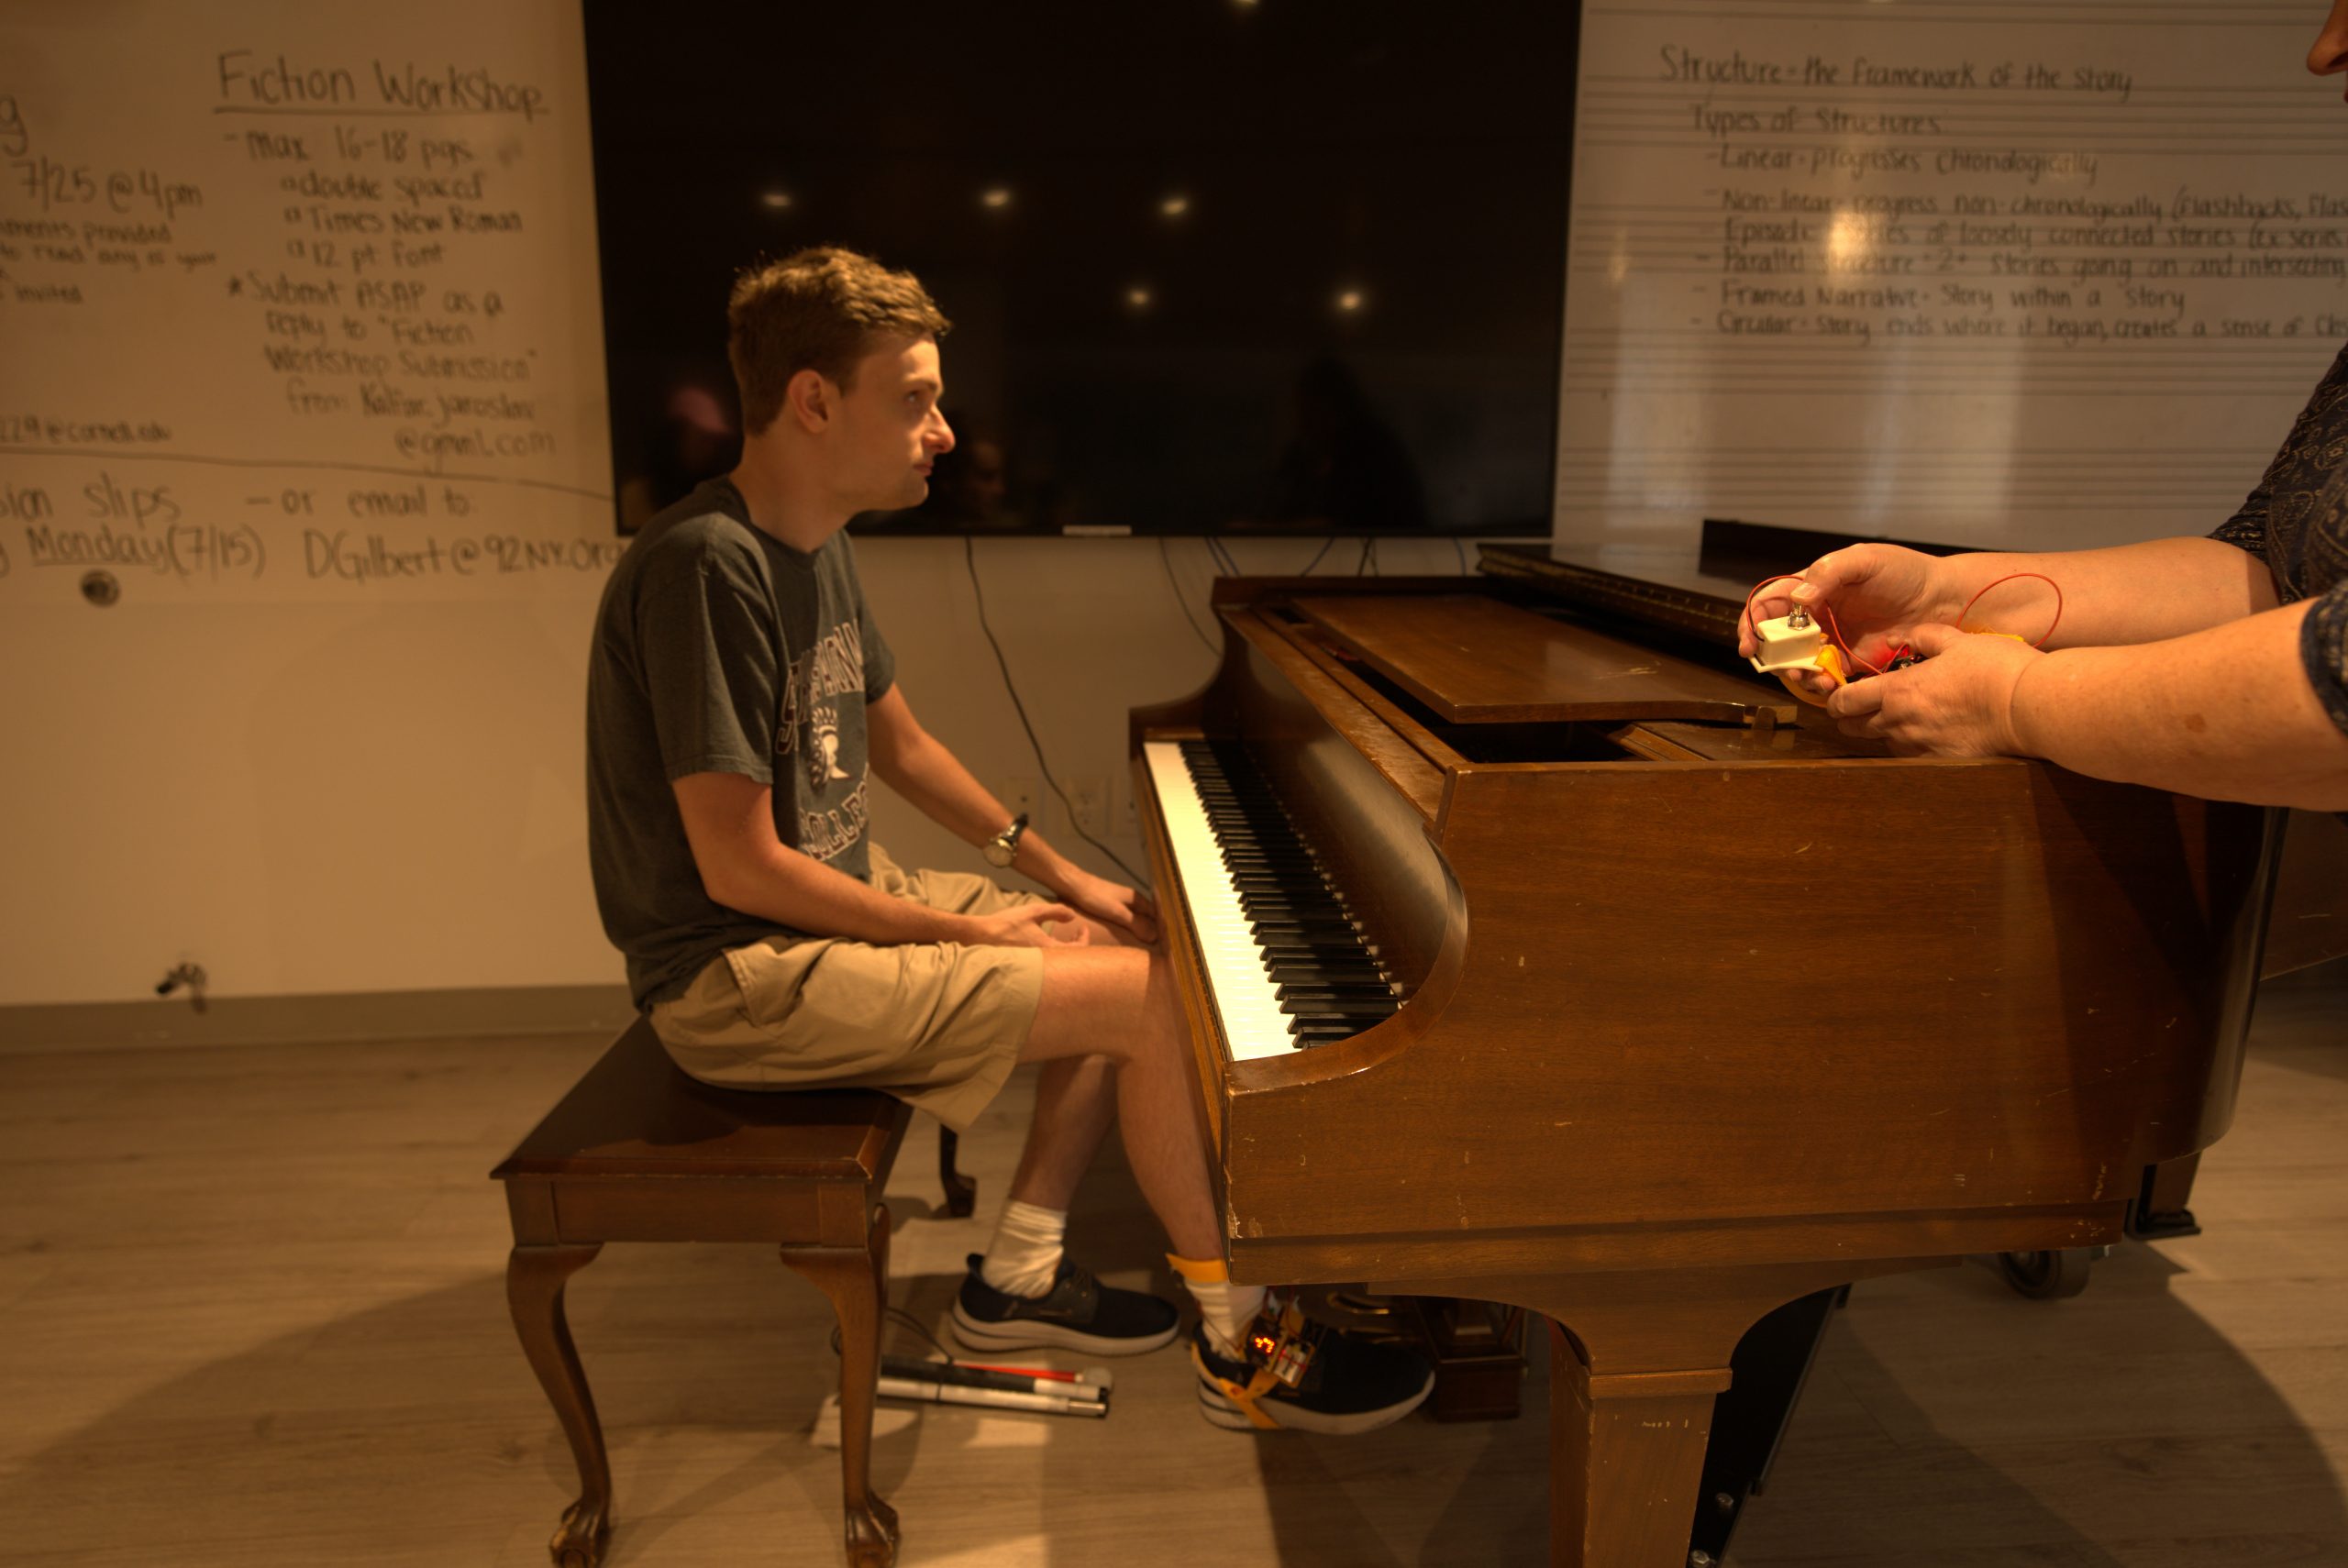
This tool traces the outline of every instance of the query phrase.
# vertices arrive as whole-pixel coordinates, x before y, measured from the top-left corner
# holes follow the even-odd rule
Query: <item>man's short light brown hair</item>
[[[942,337],[951,326],[917,280],[909,272],[890,271],[865,255],[838,248],[814,248],[748,269],[737,277],[729,300],[729,357],[739,388],[746,433],[757,436],[780,416],[788,383],[800,370],[813,369],[845,390],[851,385],[855,368],[877,337]]]

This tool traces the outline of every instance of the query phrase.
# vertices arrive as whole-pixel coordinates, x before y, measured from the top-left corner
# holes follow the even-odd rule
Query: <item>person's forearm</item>
[[[2002,583],[1979,599],[1965,620],[1966,629],[2002,631],[2038,644],[2054,623],[2054,635],[2043,644],[2050,649],[2136,645],[2187,635],[2276,606],[2270,573],[2263,561],[2232,545],[2207,538],[2184,536],[2092,550],[2039,553],[1976,553],[1945,558],[1935,571],[1939,617],[1954,624],[1969,602],[1999,580],[2017,573],[2040,573],[2062,588],[2061,619],[2055,624],[2056,596],[2045,582],[2030,580]]]
[[[778,843],[734,856],[721,886],[709,889],[712,896],[726,906],[811,935],[844,938],[881,944],[972,941],[976,922],[968,917],[936,910],[912,900],[896,898]]]
[[[977,845],[1003,830],[1013,814],[985,790],[950,751],[925,733],[891,756],[873,755],[872,767],[890,787],[929,817],[968,843]]]
[[[2080,773],[2209,798],[2332,811],[2348,810],[2348,737],[2329,719],[2308,677],[2299,652],[2300,626],[2308,607],[2304,602],[2173,639],[2136,646],[2077,648],[2050,654],[2029,667],[2012,690],[2011,726],[2020,749]]]
[[[876,756],[873,765],[887,784],[935,821],[975,845],[1001,832],[1013,816],[943,745],[925,735],[885,761]],[[1031,829],[1022,835],[1012,868],[1056,892],[1065,890],[1074,866]]]

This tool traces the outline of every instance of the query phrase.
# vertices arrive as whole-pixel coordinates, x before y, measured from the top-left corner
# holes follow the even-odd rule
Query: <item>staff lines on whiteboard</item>
[[[2181,457],[2236,454],[2237,447],[2189,447],[2166,445],[2141,453],[2136,448],[2077,447],[2047,448],[2018,447],[2003,445],[1983,447],[1947,447],[1936,449],[1929,455],[1955,459],[2047,458],[2066,459],[2085,456],[2129,457],[2167,455]],[[1773,443],[1767,446],[1704,447],[1708,455],[1761,456],[1791,458],[1822,455],[1846,455],[1858,449],[1847,445],[1796,447]],[[1686,457],[1685,446],[1667,444],[1638,445],[1611,442],[1598,445],[1560,447],[1560,453],[1589,454],[1654,453],[1658,455]]]
[[[2108,26],[2117,12],[2142,14],[2145,6],[2132,0],[2116,0],[2113,6],[2099,9],[2080,9],[2077,0],[2066,0],[2061,8],[2075,15],[2050,15],[2051,6],[2008,4],[1996,15],[1924,15],[1911,7],[1888,15],[1872,6],[1829,13],[1741,11],[1726,14],[1716,11],[1618,6],[1594,7],[1585,15],[1629,17],[1639,19],[1677,18],[1713,22],[1810,21],[1830,22],[1869,21],[1880,22],[2012,26],[2019,23],[2055,26]],[[2294,5],[2279,8],[2271,17],[2246,17],[2233,11],[2208,17],[2162,16],[2156,25],[2170,27],[2260,27],[2304,31],[2309,24],[2307,10]]]
[[[2313,355],[2319,348],[2326,355],[2334,352],[2327,339],[2306,334],[2296,339],[2209,338],[2193,340],[2194,352],[2221,349],[2247,352],[2292,351]],[[1711,339],[1722,336],[1711,328],[1700,326],[1636,326],[1602,325],[1569,326],[1567,335],[1570,337],[1610,339],[1622,337],[1700,338]],[[2001,347],[1994,343],[1951,340],[1950,346],[1986,348]],[[2076,352],[2108,351],[2116,346],[2082,345]],[[2176,345],[2145,344],[2146,348],[2174,348]],[[2028,340],[2015,339],[2016,346]]]
[[[2066,401],[2099,401],[2108,397],[2174,396],[2178,390],[2224,389],[2250,394],[2265,393],[2280,401],[2303,401],[2307,391],[2304,381],[2231,381],[2176,375],[2140,378],[2126,386],[2092,379],[2064,381],[2037,381],[2028,387],[2011,380],[1939,380],[1928,388],[1909,388],[1904,395],[1916,398],[1979,393],[2032,397],[2043,402],[2059,391]],[[1847,377],[1786,373],[1765,379],[1732,379],[1692,375],[1619,380],[1600,377],[1572,378],[1563,382],[1567,390],[1583,392],[1639,393],[1699,391],[1726,394],[1767,396],[1786,390],[1820,391],[1871,399],[1881,395],[1872,388],[1853,385]]]
[[[2110,513],[2123,508],[2132,514],[2166,513],[2192,516],[2206,516],[2206,509],[2152,491],[2133,493],[2116,490],[2107,501],[2069,502],[2032,501],[2019,503],[2035,512],[2077,512]],[[1655,500],[1636,491],[1624,497],[1599,502],[1574,502],[1557,498],[1559,512],[1603,516],[1621,508],[1625,501],[1634,501],[1645,506],[1676,510],[1699,508],[1704,503],[1674,496]],[[1881,512],[1885,505],[1875,492],[1865,488],[1840,492],[1811,492],[1771,499],[1773,504],[1789,507],[1806,502],[1813,506],[1843,504]],[[2007,497],[1983,498],[1982,506],[2006,506]]]
[[[1846,372],[1852,355],[1825,348],[1834,340],[1822,337],[1821,343],[1770,355],[1741,355],[1733,362],[1715,363],[1712,356],[1691,348],[1656,348],[1627,357],[1578,356],[1563,373],[1568,379],[1609,379],[1621,374],[1671,374],[1711,373],[1722,376],[1750,376],[1780,372],[1800,373]],[[2317,368],[2310,359],[2290,364],[2208,363],[2173,357],[2155,360],[2109,358],[2074,368],[2079,375],[2108,378],[2115,375],[2206,378],[2232,384],[2287,384],[2298,388]],[[2027,373],[2035,384],[2066,384],[2072,377],[2056,362],[2013,366],[2016,374]],[[1975,359],[1944,367],[1958,373],[1994,374],[1999,367]],[[1851,352],[1868,355],[1873,350],[1863,348]]]
[[[1684,453],[1675,461],[1593,463],[1578,465],[1562,477],[1568,487],[1584,489],[1601,483],[1609,472],[1643,475],[1699,473],[1708,477],[1740,476],[1771,483],[1800,482],[1814,479],[1823,482],[1841,482],[1852,476],[1890,471],[1915,475],[1916,482],[1948,487],[2002,484],[2009,481],[2058,489],[2108,485],[2129,473],[2160,473],[2162,483],[2189,482],[2189,476],[2176,470],[2133,464],[2066,472],[2084,459],[2066,459],[2060,464],[2004,473],[1995,458],[1977,459],[1961,469],[1952,465],[1914,465],[1899,460],[1886,462],[1878,453],[1862,450],[1841,458],[1838,466],[1818,458],[1796,468],[1753,463],[1690,462]],[[2205,474],[2213,467],[2264,463],[2272,454],[2247,449],[2198,461],[2191,471]],[[2232,483],[2231,480],[2210,479],[2209,484]]]
[[[1991,481],[1972,489],[1957,489],[1917,482],[1893,471],[1884,474],[1855,475],[1845,480],[1817,484],[1757,482],[1734,474],[1705,473],[1701,488],[1691,491],[1674,480],[1654,484],[1634,478],[1599,489],[1556,492],[1555,499],[1565,506],[1597,506],[1656,493],[1702,494],[1733,491],[1742,503],[1781,502],[1803,497],[1872,491],[1880,482],[1889,481],[1906,504],[1999,503],[2049,507],[2104,507],[2131,495],[2160,495],[2171,508],[2204,513],[2225,512],[2229,516],[2239,508],[2240,488],[2216,480],[2197,493],[2179,493],[2172,484],[2140,489],[2114,483],[2082,491],[2041,491]]]
[[[1691,93],[1700,92],[1706,98],[1743,94],[1782,100],[1790,91],[1816,98],[1843,94],[1892,94],[1880,102],[1946,106],[1972,102],[2005,103],[2026,102],[2043,110],[2067,109],[2109,112],[2116,105],[2096,103],[2067,103],[2054,99],[1967,99],[1921,92],[1909,83],[1704,83],[1631,76],[1602,76],[1585,79],[1585,102],[1603,97],[1651,94],[1685,101]],[[2132,107],[2142,96],[2160,94],[2233,94],[2305,99],[2312,104],[2320,92],[2328,104],[2332,95],[2304,82],[2220,84],[2132,85],[2127,103],[2116,107]]]
[[[533,478],[425,470],[389,466],[300,459],[244,458],[172,452],[134,451],[103,448],[0,445],[0,455],[42,458],[97,458],[111,461],[161,461],[248,469],[294,469],[370,473],[410,479],[521,487],[559,492],[607,502],[614,499],[609,492]]]
[[[2139,352],[2199,357],[2209,350],[2224,350],[2230,355],[2292,357],[2307,363],[2335,353],[2336,334],[2302,333],[2295,337],[2217,337],[2174,341],[2152,340],[2080,344],[2065,351],[2071,353],[2126,353],[2132,359]],[[1583,355],[1604,350],[1608,343],[1619,337],[1641,338],[1637,350],[1644,353],[1677,352],[1731,337],[1763,338],[1762,334],[1727,334],[1701,325],[1673,328],[1632,328],[1577,327],[1567,336],[1580,339],[1573,350]],[[1928,340],[1967,350],[1995,350],[2041,346],[2036,338],[2018,337],[2001,342],[1956,335]]]
[[[1967,131],[1969,126],[2033,126],[2066,134],[2090,124],[2113,135],[2151,134],[2160,128],[2185,126],[2251,126],[2243,134],[2263,134],[2303,121],[2309,127],[2337,127],[2339,112],[2336,106],[2282,105],[2247,106],[2194,117],[2172,110],[2217,108],[2221,105],[2147,105],[2147,115],[2159,117],[2142,131],[2124,123],[2076,116],[2069,122],[2054,122],[2044,114],[1993,114],[1942,109],[1939,129],[1875,134],[1888,141],[1907,136],[1991,135],[1991,131]],[[1689,116],[1685,106],[1644,104],[1598,107],[1582,122],[1584,130],[1611,131],[1684,128]],[[1682,133],[1711,142],[1714,133],[1685,128]]]
[[[2199,251],[2243,252],[2261,259],[2317,259],[2328,252],[2337,260],[2348,252],[2338,241],[2348,230],[2334,226],[2324,230],[2336,240],[2332,246],[2305,246],[2292,248],[2257,248],[2242,243],[2183,240],[2117,245],[1968,238],[1958,241],[1868,237],[1866,248],[1879,252],[1901,248],[1928,254],[1955,250],[1959,243],[2002,255],[2011,255],[2021,243],[2028,255],[2054,257],[2118,256],[2140,259],[2166,255],[2184,257]],[[1686,248],[1716,237],[1717,225],[1713,233],[1678,237],[1649,234],[1640,237],[1635,248],[1602,237],[1587,237],[1577,243],[1576,264],[1590,269],[1626,261],[1644,265],[1688,260],[1711,262],[1723,277],[1767,277],[1769,271],[1732,271],[1722,266],[1719,254],[1690,254]],[[1844,271],[1855,279],[1877,280],[1892,277],[1929,278],[1941,272],[1888,274],[1831,263],[1827,270]],[[1741,242],[1746,251],[1770,246],[1798,247],[1801,242],[1764,237]],[[2171,274],[2142,282],[2212,282],[2208,278]],[[2139,220],[2165,223],[2189,220]]]
[[[2048,284],[2050,278],[2067,286],[2104,286],[2117,288],[2131,282],[2157,284],[2226,282],[2232,279],[2192,279],[2179,275],[2142,280],[2110,278],[2072,279],[2051,275],[2032,276],[1959,265],[1922,272],[1871,272],[1824,265],[1799,268],[1775,268],[1766,271],[1731,273],[1715,262],[1708,266],[1645,265],[1640,270],[1643,277],[1688,276],[1750,280],[1828,275],[1845,280],[1855,288],[1891,285],[1920,285],[1944,279],[2001,279],[2021,288]],[[2298,261],[2327,260],[2348,269],[2348,256],[2276,251],[2273,259]],[[1609,271],[1603,258],[1577,261],[1573,270],[1583,273]],[[2272,281],[2292,282],[2292,274],[2287,271],[2266,271],[2262,276]],[[2300,281],[2336,282],[2338,277],[2305,275]]]
[[[2341,149],[2337,135],[2321,146],[2293,147],[2256,132],[2237,137],[2209,135],[2191,146],[2162,146],[2151,141],[2119,143],[2105,139],[2091,145],[2068,142],[2043,149],[2051,154],[2099,153],[2121,155],[2214,156],[2207,143],[2214,141],[2247,143],[2225,151],[2254,150],[2265,155],[2338,157]],[[1710,161],[1718,161],[1720,145],[1691,131],[1682,139],[1665,140],[1621,138],[1583,141],[1582,146],[1685,151],[1704,149]],[[1933,140],[1916,143],[1900,150],[1922,152],[1944,147],[1951,150],[1973,150],[1955,144],[1953,138],[1965,135],[1975,140],[2014,147],[2018,139],[2011,133],[1986,132],[1972,133],[1941,132]],[[1794,142],[1736,142],[1739,151],[1779,151],[1797,153],[1837,150],[1848,145],[1842,140],[1810,140]]]
[[[1910,0],[1900,14],[1911,17],[1916,11],[1930,9],[1966,10],[2019,10],[2036,15],[2047,9],[2097,10],[2137,14],[2202,10],[2219,14],[2262,9],[2280,15],[2305,15],[2298,0],[2231,0],[2225,5],[2211,4],[2210,0]],[[1768,17],[1775,14],[1753,8],[1764,0],[1713,0],[1714,8],[1704,14],[1717,21],[1734,17]],[[1857,15],[1871,15],[1888,0],[1810,0],[1813,5],[1840,6]],[[1619,6],[1592,6],[1598,13],[1634,16],[1656,14],[1648,8]]]
[[[1823,360],[1714,364],[1695,359],[1653,364],[1619,363],[1568,367],[1562,380],[1589,386],[1652,388],[1667,384],[1703,384],[1723,390],[1766,390],[1774,385],[1820,385],[1845,389],[1856,395],[1876,395],[1871,388],[1853,384],[1851,368]],[[2192,387],[2221,387],[2307,393],[2306,378],[2282,370],[2229,372],[2226,369],[2184,365],[2081,368],[2074,374],[2045,366],[2029,367],[2027,385],[2018,379],[2024,371],[2016,366],[2014,375],[1999,376],[1998,367],[1977,362],[1941,367],[1941,376],[1966,378],[1961,385],[2009,392],[2036,392],[2056,387],[2125,390],[2112,381],[2125,370],[2128,389],[2157,382]],[[1931,395],[1958,387],[1960,381],[1942,379],[1926,387],[1906,389],[1911,395]]]
[[[1985,463],[2011,464],[2018,471],[2034,469],[2067,471],[2082,465],[2204,467],[2210,462],[2272,458],[2272,448],[2240,446],[2199,448],[2030,448],[2015,451],[2003,448],[1911,449],[1897,454],[1898,467],[1944,468],[1977,473]],[[1813,471],[1839,463],[1874,469],[1883,465],[1884,454],[1874,447],[1843,446],[1822,447],[1772,448],[1702,448],[1700,455],[1703,468],[1727,467],[1741,470],[1784,467]],[[1579,469],[1600,462],[1629,459],[1658,465],[1687,466],[1691,454],[1683,447],[1625,446],[1570,448],[1563,457]]]
[[[1692,467],[1704,474],[1746,474],[1779,480],[1820,477],[1830,479],[1847,472],[1879,472],[1887,468],[1920,474],[1924,481],[1955,486],[1984,480],[2004,465],[1990,454],[1911,462],[1905,457],[1887,462],[1882,454],[1868,447],[1809,458],[1800,463],[1779,463],[1763,457],[1724,461],[1711,461],[1710,453],[1691,464],[1689,453],[1660,454],[1645,461],[1627,464],[1616,454],[1613,461],[1579,461],[1567,470],[1573,483],[1587,485],[1609,470],[1681,473]],[[2162,465],[2143,462],[2150,452],[2105,458],[2087,455],[2059,457],[2031,468],[2015,468],[2014,476],[2028,483],[2054,486],[2109,483],[2114,472],[2170,471]],[[2247,448],[2198,458],[2176,466],[2204,472],[2214,463],[2265,462],[2272,452]]]
[[[2213,376],[2266,382],[2285,375],[2294,380],[2316,368],[2311,357],[2283,365],[2237,361],[2213,363],[2172,354],[2156,359],[2111,355],[2078,369],[2099,376],[2117,373]],[[1872,346],[1863,346],[1845,351],[1836,346],[1837,337],[1820,334],[1817,343],[1787,346],[1783,352],[1739,355],[1734,363],[1721,363],[1719,372],[1751,374],[1779,368],[1796,370],[1841,370],[1852,354],[1870,354]],[[1564,373],[1569,376],[1650,369],[1678,372],[1708,368],[1714,356],[1696,346],[1660,346],[1634,351],[1632,358],[1578,353]],[[2036,378],[2061,373],[2059,358],[2054,365],[2043,362],[2015,368]],[[1996,369],[1977,362],[1955,368],[1977,371]]]
[[[2026,131],[1996,127],[2010,126],[2041,128],[2051,136],[2070,137],[2090,131],[2103,138],[2156,137],[2179,127],[2244,127],[2223,138],[2238,140],[2327,131],[2336,135],[2339,122],[2336,109],[2320,114],[2291,108],[2261,124],[2244,126],[2247,114],[2192,119],[2162,113],[2137,125],[2101,120],[2049,124],[2043,116],[1946,114],[1940,127],[1926,131],[1873,133],[1861,138],[1904,145],[1911,138],[1922,145],[1961,137],[2013,139]],[[1685,137],[1692,146],[1715,147],[1722,142],[1713,132],[1689,126],[1687,113],[1665,106],[1632,108],[1600,111],[1612,118],[1586,120],[1583,130],[1595,133],[1654,132]],[[1830,138],[1838,147],[1854,138],[1837,137]],[[1732,144],[1743,148],[1759,144],[1740,140]]]

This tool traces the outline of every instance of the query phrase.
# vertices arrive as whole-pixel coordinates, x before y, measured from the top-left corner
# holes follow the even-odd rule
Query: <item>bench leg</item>
[[[609,1540],[611,1485],[606,1451],[588,1385],[567,1324],[563,1298],[568,1277],[599,1255],[600,1244],[579,1245],[516,1245],[510,1254],[507,1274],[508,1304],[525,1353],[568,1438],[580,1475],[581,1495],[563,1514],[548,1547],[555,1568],[598,1568]]]
[[[869,1470],[886,1281],[890,1220],[886,1207],[875,1207],[865,1249],[781,1247],[781,1261],[814,1283],[830,1298],[840,1326],[842,1342],[841,1386],[842,1464],[847,1557],[852,1568],[890,1568],[895,1562],[899,1532],[895,1511],[870,1490]]]
[[[953,1130],[941,1124],[939,1128],[938,1153],[940,1180],[947,1216],[955,1218],[968,1218],[975,1211],[976,1180],[961,1174],[957,1167],[958,1136]]]

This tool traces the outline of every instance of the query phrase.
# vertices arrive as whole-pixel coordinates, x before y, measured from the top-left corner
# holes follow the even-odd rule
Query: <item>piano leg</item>
[[[1954,1263],[1954,1259],[1903,1259],[1722,1268],[1458,1278],[1372,1286],[1523,1305],[1550,1319],[1553,1333],[1551,1384],[1552,1564],[1556,1568],[1684,1568],[1700,1485],[1715,1396],[1731,1386],[1730,1361],[1738,1341],[1762,1316],[1797,1298],[1864,1277]]]

